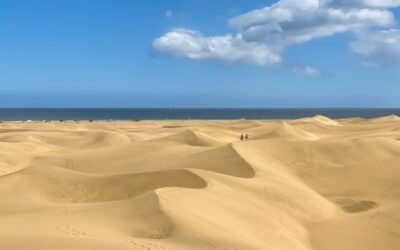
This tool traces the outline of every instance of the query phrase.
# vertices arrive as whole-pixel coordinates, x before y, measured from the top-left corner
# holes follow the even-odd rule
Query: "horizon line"
[[[184,110],[207,109],[228,109],[226,110],[233,109],[256,109],[285,110],[289,109],[293,110],[306,109],[400,109],[400,107],[0,107],[0,109],[38,109],[179,109]]]

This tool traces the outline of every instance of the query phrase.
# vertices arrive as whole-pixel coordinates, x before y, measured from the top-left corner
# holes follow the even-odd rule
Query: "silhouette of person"
[[[240,139],[242,142],[244,138],[243,133],[242,135],[241,133]]]
[[[245,135],[245,140],[248,140],[249,136],[248,138],[248,134]]]

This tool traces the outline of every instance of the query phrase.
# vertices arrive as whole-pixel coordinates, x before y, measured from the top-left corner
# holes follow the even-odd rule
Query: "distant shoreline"
[[[400,108],[303,108],[278,108],[274,109],[268,108],[206,108],[203,109],[197,108],[0,108],[0,121],[58,121],[62,120],[67,121],[72,121],[76,120],[81,121],[87,120],[100,121],[105,121],[109,120],[114,121],[147,120],[236,120],[240,119],[255,120],[296,119],[306,117],[311,117],[317,115],[322,115],[333,119],[337,119],[358,117],[367,119],[392,115],[400,115]]]
[[[0,124],[23,124],[27,123],[36,124],[76,124],[83,123],[81,124],[112,123],[164,123],[168,124],[170,122],[182,123],[187,122],[201,122],[205,123],[210,122],[222,123],[226,122],[243,121],[253,122],[284,121],[290,122],[293,121],[298,121],[310,119],[326,119],[343,122],[348,121],[357,120],[361,121],[364,120],[367,122],[375,120],[389,119],[390,120],[400,120],[400,116],[394,114],[388,115],[369,118],[357,117],[358,116],[342,118],[334,119],[326,116],[318,115],[293,119],[232,119],[146,119],[142,120],[122,119],[108,119],[90,120],[86,119],[78,120],[17,120],[0,120]]]

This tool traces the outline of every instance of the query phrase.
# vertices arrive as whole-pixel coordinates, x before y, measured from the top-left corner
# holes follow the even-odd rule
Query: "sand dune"
[[[300,128],[291,125],[285,122],[276,122],[259,127],[258,127],[245,130],[246,133],[250,135],[252,139],[271,139],[275,138],[280,139],[301,139],[299,140],[316,139],[317,136],[305,131]]]
[[[320,115],[315,115],[317,116],[303,118],[296,120],[292,121],[292,123],[298,124],[305,123],[309,123],[322,125],[329,126],[339,126],[341,125],[339,122],[324,116]]]
[[[210,136],[206,134],[196,130],[189,129],[184,131],[175,134],[160,138],[154,139],[152,140],[161,142],[162,141],[168,144],[168,145],[173,144],[185,144],[193,146],[216,146],[220,144],[219,142]]]
[[[49,122],[45,123],[1,122],[0,128],[0,249],[217,249],[326,250],[347,249],[351,250],[400,249],[400,117],[390,116],[368,120],[359,118],[333,120],[327,117],[316,116],[290,121],[193,121],[89,122]],[[249,140],[240,142],[239,135],[249,134]]]

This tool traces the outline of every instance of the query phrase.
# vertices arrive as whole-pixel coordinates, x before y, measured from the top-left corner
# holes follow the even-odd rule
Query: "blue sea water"
[[[0,120],[6,121],[15,120],[110,120],[132,120],[136,119],[143,120],[162,120],[169,119],[173,120],[186,119],[207,119],[211,120],[250,119],[293,119],[313,116],[318,114],[330,117],[335,119],[340,118],[358,117],[371,118],[389,115],[400,115],[400,109],[354,109],[350,108],[342,109],[246,109],[224,109],[218,108],[208,109],[204,109],[152,108],[94,108],[64,108],[60,109],[56,108],[52,109],[43,108],[37,109],[23,108],[4,108],[0,110]]]

